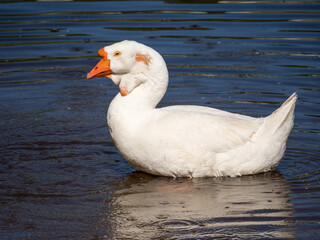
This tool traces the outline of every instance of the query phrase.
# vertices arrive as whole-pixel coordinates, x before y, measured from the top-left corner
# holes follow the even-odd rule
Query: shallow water
[[[55,2],[39,1],[1,1],[0,6],[0,165],[0,213],[0,233],[3,239],[214,239],[319,239],[320,221],[319,95],[320,77],[319,65],[320,49],[320,1],[298,1],[211,1],[173,1],[90,1]],[[121,156],[112,144],[106,123],[107,106],[119,90],[107,79],[97,78],[89,81],[85,79],[86,74],[99,60],[96,53],[101,47],[124,39],[132,39],[153,47],[163,55],[169,67],[170,83],[166,96],[159,106],[178,104],[194,104],[213,107],[257,117],[268,115],[294,91],[298,91],[295,124],[288,141],[286,155],[275,172],[234,178],[174,179],[154,176],[135,171]]]

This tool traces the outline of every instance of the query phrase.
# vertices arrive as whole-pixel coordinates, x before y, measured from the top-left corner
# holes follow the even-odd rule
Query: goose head
[[[101,57],[100,61],[87,75],[87,79],[98,77],[108,77],[117,85],[119,85],[121,95],[124,97],[130,94],[138,88],[145,91],[145,95],[152,93],[153,97],[160,101],[166,90],[168,82],[168,73],[166,65],[160,54],[151,48],[142,44],[132,41],[125,40],[100,49],[97,54]]]

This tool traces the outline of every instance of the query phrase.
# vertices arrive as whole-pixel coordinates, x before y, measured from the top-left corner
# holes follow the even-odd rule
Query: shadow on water
[[[288,195],[290,192],[288,184],[279,172],[273,172],[251,176],[231,178],[177,179],[151,176],[140,172],[133,172],[123,183],[123,189],[116,191],[112,205],[111,221],[113,225],[112,229],[115,239],[166,239],[174,237],[174,239],[197,239],[201,238],[246,239],[268,238],[283,239],[291,238],[295,235],[292,203],[290,204]]]

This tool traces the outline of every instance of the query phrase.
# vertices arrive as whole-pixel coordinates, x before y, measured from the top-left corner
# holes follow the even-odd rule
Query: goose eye
[[[117,50],[114,54],[115,57],[122,55],[120,54],[122,53],[118,51]]]

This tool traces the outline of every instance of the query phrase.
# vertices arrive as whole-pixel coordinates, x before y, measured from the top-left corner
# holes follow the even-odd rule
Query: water
[[[320,83],[319,59],[320,55],[320,1],[193,1],[140,1],[74,1],[70,2],[24,1],[1,1],[0,6],[0,159],[1,163],[0,172],[0,230],[2,239],[268,239],[319,239],[320,225],[319,91]],[[111,142],[106,123],[107,106],[119,90],[107,79],[97,78],[89,81],[85,79],[86,74],[98,61],[97,50],[104,46],[124,39],[132,39],[153,47],[164,56],[170,70],[170,86],[160,106],[176,104],[193,104],[213,107],[257,117],[268,115],[295,90],[299,94],[294,128],[289,138],[286,155],[276,171],[258,175],[232,178],[178,179],[156,177],[136,171],[124,161]]]

